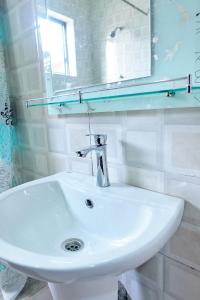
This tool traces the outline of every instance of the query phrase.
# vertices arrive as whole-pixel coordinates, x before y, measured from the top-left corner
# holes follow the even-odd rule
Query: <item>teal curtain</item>
[[[4,47],[4,41],[5,41],[3,33],[3,24],[2,19],[0,13],[0,193],[4,191],[12,186],[13,170],[12,165],[12,159],[13,149],[15,137],[13,124],[12,117],[12,110],[11,112],[9,97],[7,80],[5,64]],[[0,273],[7,268],[0,263]]]
[[[0,193],[17,184],[14,174],[16,173],[13,169],[13,158],[14,150],[16,150],[16,141],[15,128],[13,125],[13,113],[10,106],[9,92],[8,89],[6,69],[5,65],[4,46],[5,41],[3,31],[3,24],[1,16],[1,6],[0,9]],[[27,277],[10,268],[5,264],[0,262],[0,289],[4,298],[7,299],[15,299],[26,283]]]
[[[3,37],[1,32],[0,41],[0,192],[1,192],[12,186],[12,176],[13,178],[12,169],[12,157],[13,149],[15,138],[14,134],[15,130],[13,126],[12,113],[10,106],[7,81],[5,65],[4,51],[3,46]]]

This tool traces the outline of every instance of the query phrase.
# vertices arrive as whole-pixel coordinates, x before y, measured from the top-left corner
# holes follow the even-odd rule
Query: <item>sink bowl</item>
[[[11,266],[31,276],[48,282],[54,299],[85,299],[112,300],[117,299],[117,276],[123,272],[137,267],[145,262],[157,253],[175,232],[179,225],[183,214],[184,200],[122,184],[113,184],[107,188],[100,188],[95,186],[94,177],[71,173],[61,173],[24,184],[5,192],[0,195],[0,259],[6,262]]]

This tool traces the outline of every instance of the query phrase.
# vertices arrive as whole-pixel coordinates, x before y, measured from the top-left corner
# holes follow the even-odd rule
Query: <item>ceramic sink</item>
[[[115,299],[116,278],[121,273],[139,266],[156,254],[176,231],[182,218],[184,203],[182,199],[177,198],[122,184],[112,184],[107,188],[96,187],[94,177],[73,173],[61,173],[24,184],[6,191],[0,195],[0,259],[6,262],[16,269],[36,278],[50,282],[50,286],[54,299],[63,299],[67,285],[69,292],[69,299]],[[100,280],[107,277],[112,281],[109,285],[111,289],[108,293],[108,298],[91,298],[87,295],[81,298],[74,287],[93,280],[96,291],[100,282],[105,286]],[[80,290],[85,290],[81,285]]]

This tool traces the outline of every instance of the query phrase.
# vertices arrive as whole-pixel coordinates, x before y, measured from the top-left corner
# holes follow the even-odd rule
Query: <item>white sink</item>
[[[70,173],[61,173],[16,187],[0,195],[0,258],[15,268],[33,277],[50,282],[50,287],[54,299],[85,300],[95,299],[102,300],[117,300],[117,276],[124,271],[135,268],[145,262],[158,252],[175,232],[179,225],[183,214],[184,200],[122,184],[114,184],[107,188],[99,188],[95,186],[95,178],[88,176]],[[67,239],[77,239],[83,242],[81,250],[76,251],[66,251],[64,246]],[[86,199],[90,199],[93,203],[93,208],[86,205]]]

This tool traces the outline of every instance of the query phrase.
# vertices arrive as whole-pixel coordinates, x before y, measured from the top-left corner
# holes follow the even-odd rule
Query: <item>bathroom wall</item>
[[[46,110],[41,108],[26,109],[23,101],[29,97],[43,96],[43,82],[40,73],[42,69],[39,52],[36,41],[37,32],[35,28],[35,8],[33,0],[7,0],[7,13],[10,31],[8,47],[12,94],[16,104],[18,120],[18,132],[21,145],[16,163],[22,182],[34,179],[61,171],[70,170],[86,174],[95,174],[95,157],[83,159],[75,157],[74,152],[90,142],[84,135],[90,131],[108,134],[108,154],[109,168],[111,180],[121,181],[136,186],[181,197],[186,200],[185,210],[182,224],[176,234],[161,252],[139,269],[123,275],[122,279],[133,300],[199,300],[200,290],[200,162],[199,154],[200,146],[200,109],[185,109],[130,112],[66,116],[49,116]],[[191,31],[194,17],[193,4],[196,9],[197,1],[161,1],[155,0],[153,6],[155,19],[154,23],[153,74],[158,77],[186,75],[193,64],[197,73],[199,68],[198,62],[195,58],[193,38]],[[175,18],[180,23],[180,27],[176,28],[176,36],[180,34],[180,41],[177,45],[177,37],[174,41],[173,29],[169,26]],[[169,38],[167,30],[165,36],[161,35],[160,30],[169,27],[171,35]],[[161,23],[168,11],[166,24]]]

